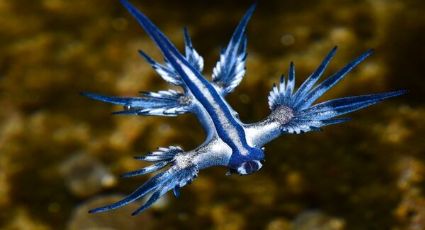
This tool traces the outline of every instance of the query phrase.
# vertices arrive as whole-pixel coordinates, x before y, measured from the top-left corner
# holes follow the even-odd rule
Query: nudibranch
[[[206,139],[200,146],[192,150],[186,151],[177,146],[164,147],[136,159],[152,162],[150,166],[124,174],[126,178],[156,172],[158,173],[125,198],[115,203],[90,210],[91,214],[118,208],[150,195],[146,202],[132,214],[135,215],[147,209],[162,196],[172,190],[177,197],[181,188],[191,182],[197,175],[199,171],[209,167],[220,166],[228,167],[230,173],[245,175],[260,171],[265,158],[263,145],[284,134],[295,134],[317,130],[324,126],[345,122],[349,118],[339,118],[339,116],[364,108],[386,99],[405,94],[404,90],[340,98],[314,104],[317,99],[341,80],[354,68],[373,52],[367,51],[321,82],[317,83],[336,51],[336,47],[332,49],[317,68],[296,90],[295,85],[295,68],[293,63],[290,64],[287,78],[282,76],[279,83],[273,87],[268,96],[270,113],[264,120],[251,124],[243,123],[239,118],[237,112],[225,101],[225,96],[233,91],[241,81],[245,73],[247,41],[246,36],[246,27],[256,5],[250,7],[236,28],[226,48],[222,50],[219,60],[213,70],[211,81],[202,75],[204,64],[203,59],[193,47],[188,31],[184,30],[185,49],[183,55],[170,41],[149,19],[126,0],[121,0],[122,4],[134,17],[158,47],[164,57],[164,63],[158,63],[141,50],[140,54],[164,80],[173,85],[180,87],[182,91],[170,90],[155,92],[144,92],[138,97],[113,97],[90,93],[82,94],[96,100],[123,106],[124,110],[117,112],[119,114],[140,115],[173,116],[190,113],[196,116],[206,133]]]

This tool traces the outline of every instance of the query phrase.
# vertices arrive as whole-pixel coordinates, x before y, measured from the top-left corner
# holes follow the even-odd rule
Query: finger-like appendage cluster
[[[223,50],[220,55],[220,58],[213,70],[213,76],[212,74],[213,82],[222,90],[222,94],[227,94],[234,90],[234,89],[241,81],[246,71],[245,65],[247,53],[246,52],[247,39],[245,33],[247,24],[255,9],[255,5],[253,5],[247,12],[242,19],[235,31],[226,49]]]
[[[168,91],[148,92],[141,92],[141,97],[115,97],[105,96],[97,94],[91,93],[83,93],[83,95],[93,99],[114,104],[123,106],[125,110],[114,112],[114,114],[141,115],[176,116],[191,111],[191,98],[182,93],[178,92],[174,90],[166,90]]]
[[[177,154],[183,153],[183,149],[182,149],[178,146],[171,146],[167,148],[161,147],[157,149],[159,150],[150,153],[146,155],[142,156],[136,156],[135,159],[152,162],[159,161],[172,161]]]
[[[131,177],[143,175],[157,171],[163,168],[168,164],[173,162],[176,155],[179,154],[183,153],[183,151],[180,147],[176,146],[171,146],[167,148],[161,147],[156,151],[155,151],[143,156],[136,156],[135,159],[150,162],[155,162],[155,163],[151,165],[144,168],[122,174],[122,177]]]
[[[181,169],[173,167],[164,172],[159,173],[150,179],[128,196],[121,200],[115,203],[101,207],[93,209],[88,212],[92,213],[96,213],[103,212],[119,208],[132,202],[139,200],[149,194],[152,194],[146,202],[138,209],[131,214],[135,215],[143,211],[148,208],[156,201],[162,196],[170,190],[174,190],[174,194],[178,195],[178,190],[182,187],[191,182],[196,176],[198,172],[197,166],[193,165],[193,166]]]
[[[202,72],[204,66],[204,62],[203,59],[193,47],[191,39],[189,35],[188,29],[185,26],[184,31],[185,49],[185,53],[186,59],[188,62],[192,64],[192,65],[197,71]]]
[[[372,53],[370,50],[364,53],[331,76],[316,85],[316,83],[323,73],[336,51],[336,47],[329,52],[320,65],[300,87],[294,92],[295,80],[295,68],[292,62],[289,69],[289,74],[287,82],[283,75],[279,84],[274,86],[270,93],[268,98],[269,106],[272,111],[276,111],[283,106],[288,109],[293,113],[293,117],[286,123],[282,125],[282,132],[293,133],[300,133],[318,129],[323,126],[344,122],[350,119],[345,118],[334,118],[363,108],[374,104],[386,99],[404,94],[405,90],[358,96],[346,97],[327,101],[314,105],[312,105],[316,100],[341,80],[356,66]]]
[[[179,194],[179,189],[192,181],[197,176],[198,168],[196,165],[189,161],[182,168],[179,163],[174,163],[175,161],[179,162],[181,157],[186,162],[188,158],[180,147],[176,146],[171,146],[167,148],[160,148],[156,151],[152,152],[148,155],[135,157],[137,159],[156,163],[144,168],[126,173],[121,176],[126,177],[130,177],[142,175],[154,172],[160,170],[169,164],[173,165],[165,171],[159,173],[150,179],[128,196],[121,200],[115,203],[102,207],[90,210],[90,213],[95,213],[107,211],[121,207],[137,200],[139,200],[149,194],[152,194],[149,198],[140,208],[133,212],[134,216],[149,207],[162,196],[169,191],[172,190],[177,197]]]

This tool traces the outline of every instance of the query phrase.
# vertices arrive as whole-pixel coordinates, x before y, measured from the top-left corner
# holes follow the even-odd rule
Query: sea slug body
[[[163,195],[172,190],[177,197],[179,189],[189,183],[197,176],[199,171],[214,166],[223,166],[228,168],[230,173],[245,175],[257,172],[265,161],[264,145],[285,133],[295,134],[317,130],[324,126],[345,122],[349,118],[336,118],[342,115],[373,105],[383,100],[404,94],[403,90],[334,99],[315,104],[316,100],[341,80],[355,67],[371,54],[370,49],[321,82],[317,83],[336,51],[336,47],[331,50],[316,70],[296,89],[295,84],[295,66],[291,62],[287,79],[282,76],[279,83],[273,86],[268,98],[270,113],[265,119],[251,124],[243,123],[237,114],[225,100],[225,96],[233,91],[242,80],[246,70],[245,65],[247,54],[246,26],[255,9],[255,5],[250,7],[235,30],[227,46],[221,53],[210,80],[203,76],[203,59],[193,47],[188,31],[184,29],[185,53],[181,53],[171,42],[146,16],[125,0],[121,0],[122,4],[134,17],[159,48],[165,59],[165,63],[158,63],[141,50],[140,54],[164,80],[173,85],[180,87],[183,91],[170,90],[155,92],[144,92],[138,97],[113,97],[90,93],[82,93],[87,97],[97,100],[123,106],[124,110],[115,113],[119,114],[168,116],[175,116],[190,113],[196,116],[206,132],[206,140],[197,148],[187,151],[177,146],[163,147],[147,155],[138,157],[136,159],[152,162],[150,166],[124,174],[124,177],[129,177],[159,172],[121,201],[103,207],[92,209],[91,213],[103,212],[121,207],[151,194],[148,200],[132,214],[135,215],[147,209]]]

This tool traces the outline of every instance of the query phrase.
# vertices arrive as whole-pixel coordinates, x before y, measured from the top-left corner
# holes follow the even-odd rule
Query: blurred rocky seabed
[[[137,204],[109,213],[89,215],[86,210],[114,201],[131,192],[148,178],[116,179],[121,173],[145,166],[131,157],[153,150],[160,146],[180,145],[185,149],[193,148],[203,141],[202,130],[194,117],[187,115],[175,118],[112,116],[111,112],[119,108],[80,97],[78,92],[89,91],[112,95],[135,96],[141,90],[158,90],[168,87],[136,53],[140,49],[159,59],[159,52],[118,1],[2,0],[0,4],[0,206],[0,229],[201,229],[291,229],[396,229],[416,230],[425,229],[425,144],[423,140],[425,133],[425,87],[421,65],[425,62],[425,17],[423,0],[308,1],[280,0],[260,1],[248,29],[248,51],[247,74],[242,83],[228,98],[245,122],[258,120],[268,114],[266,98],[273,82],[277,82],[281,73],[287,72],[289,61],[295,61],[298,84],[310,74],[334,45],[341,47],[326,73],[330,74],[367,49],[374,48],[377,52],[357,68],[342,82],[327,94],[323,99],[405,88],[410,91],[407,95],[352,114],[353,121],[332,127],[326,127],[322,132],[283,136],[266,147],[267,159],[265,166],[259,173],[245,177],[226,177],[224,168],[206,169],[192,184],[184,188],[178,200],[170,194],[150,210],[136,217],[129,216]],[[178,46],[182,47],[182,26],[188,25],[195,48],[205,57],[207,76],[217,60],[220,48],[225,46],[235,26],[251,1],[134,1]]]

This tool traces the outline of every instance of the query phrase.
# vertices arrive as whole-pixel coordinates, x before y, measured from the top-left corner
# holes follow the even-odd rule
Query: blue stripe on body
[[[247,150],[249,147],[246,141],[245,133],[241,125],[235,120],[228,107],[213,86],[203,78],[194,72],[187,72],[191,71],[190,66],[185,66],[184,63],[178,63],[183,65],[181,76],[182,75],[192,76],[188,77],[189,81],[184,80],[190,90],[207,111],[214,123],[218,134],[223,140],[226,143],[235,151],[235,150],[244,155],[248,154]]]
[[[251,148],[246,141],[245,132],[243,128],[236,119],[232,116],[231,112],[225,103],[223,99],[212,85],[197,71],[192,67],[159,29],[143,14],[125,0],[120,1],[137,20],[147,33],[159,47],[165,57],[179,74],[196,99],[200,102],[207,111],[213,122],[217,131],[218,136],[227,144],[231,147],[234,152],[243,155],[247,155],[250,148]]]

